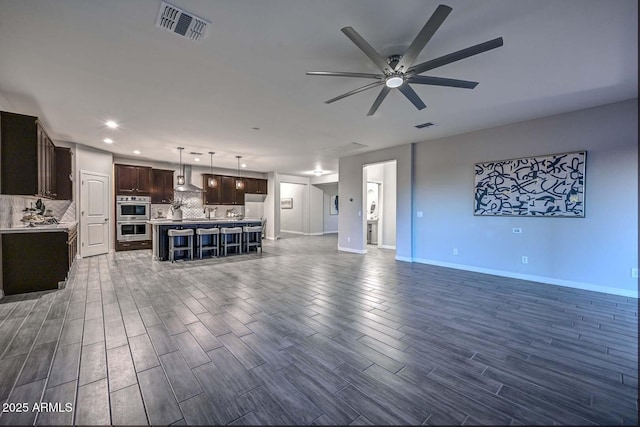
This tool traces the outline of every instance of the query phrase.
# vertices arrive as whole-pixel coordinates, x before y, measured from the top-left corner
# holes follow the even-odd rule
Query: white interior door
[[[109,205],[110,187],[110,178],[106,175],[85,171],[81,171],[81,192],[80,239],[81,243],[80,256],[85,257],[108,253],[109,247],[109,217],[110,209]]]

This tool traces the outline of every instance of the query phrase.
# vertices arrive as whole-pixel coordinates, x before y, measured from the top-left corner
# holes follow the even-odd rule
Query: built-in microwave
[[[123,222],[117,222],[117,241],[134,241],[151,240],[151,234],[150,230],[151,226],[145,222],[137,221],[127,221]]]
[[[148,196],[117,196],[116,201],[116,210],[117,221],[145,221],[150,219],[151,203],[151,198]]]

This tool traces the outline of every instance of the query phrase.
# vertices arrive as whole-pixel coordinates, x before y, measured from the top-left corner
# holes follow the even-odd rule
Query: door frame
[[[111,193],[112,186],[113,184],[110,175],[88,170],[80,170],[79,178],[78,193],[79,206],[77,210],[79,243],[78,248],[78,258],[84,258],[83,250],[86,236],[84,236],[82,232],[83,220],[82,214],[84,201],[82,195],[82,184],[85,174],[89,174],[106,178],[107,180],[107,188],[109,193],[107,195],[107,205],[108,217],[106,222],[108,231],[107,236],[107,253],[112,252],[112,244],[111,246],[113,235],[112,219],[113,207]]]

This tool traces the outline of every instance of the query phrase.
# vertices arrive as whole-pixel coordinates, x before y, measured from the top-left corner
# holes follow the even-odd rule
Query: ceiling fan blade
[[[419,75],[408,78],[410,83],[441,86],[453,87],[471,89],[475,88],[478,84],[478,82],[462,80],[445,78],[426,76],[422,76]]]
[[[426,108],[426,106],[415,91],[409,86],[410,85],[406,83],[398,87],[398,88],[413,105],[419,110]]]
[[[380,85],[384,83],[383,81],[378,81],[380,82],[374,82],[359,88],[343,94],[329,100],[325,101],[326,105],[342,99],[349,96],[366,90]]]
[[[319,71],[311,71],[306,73],[306,75],[330,76],[349,77],[369,78],[382,80],[385,76],[381,74],[361,73],[343,72]]]
[[[390,88],[385,85],[374,102],[372,106],[367,114],[367,116],[372,116],[377,110],[390,91]]]
[[[435,11],[411,44],[405,53],[397,64],[395,68],[398,71],[409,68],[415,61],[417,57],[453,9],[451,7],[444,5],[439,5]]]
[[[504,45],[502,37],[500,37],[495,39],[457,51],[423,63],[411,67],[408,71],[417,74],[439,67],[491,50]]]
[[[340,30],[357,46],[377,65],[380,70],[384,72],[391,71],[390,67],[387,63],[385,59],[363,38],[351,27],[345,27]]]

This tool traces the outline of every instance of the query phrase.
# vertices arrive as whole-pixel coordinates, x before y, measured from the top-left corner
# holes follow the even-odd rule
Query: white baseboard
[[[342,247],[338,246],[338,250],[340,251],[352,253],[361,254],[366,254],[367,252],[367,250],[366,249],[362,250],[350,248]]]
[[[638,298],[638,291],[632,290],[626,290],[598,285],[584,282],[579,282],[534,275],[518,273],[508,271],[485,268],[445,262],[427,259],[414,258],[413,261],[419,263],[451,268],[505,277],[537,282],[591,291],[606,293],[627,297]]]
[[[280,232],[282,233],[286,233],[297,234],[304,235],[307,233],[296,231],[292,231],[281,229]]]
[[[338,232],[338,230],[334,230],[336,231],[324,231],[323,234],[337,234]]]
[[[387,249],[396,250],[396,246],[394,245],[381,245],[382,250],[383,249]]]
[[[398,261],[407,262],[413,262],[413,259],[411,257],[407,257],[401,256],[396,255],[395,259]]]
[[[320,232],[318,233],[307,233],[304,235],[317,236],[321,236],[325,233]]]

